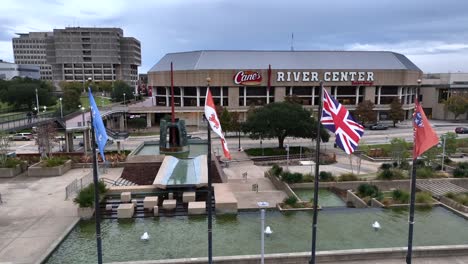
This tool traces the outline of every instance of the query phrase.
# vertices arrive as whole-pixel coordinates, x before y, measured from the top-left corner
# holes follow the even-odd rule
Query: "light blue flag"
[[[91,109],[91,113],[93,118],[93,124],[92,124],[94,128],[96,140],[102,159],[105,161],[104,149],[107,142],[108,138],[105,127],[104,126],[102,118],[99,111],[92,94],[91,89],[89,86],[88,90],[89,100]]]

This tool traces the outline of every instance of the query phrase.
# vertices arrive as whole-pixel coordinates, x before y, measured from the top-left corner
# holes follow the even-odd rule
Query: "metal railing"
[[[93,175],[92,171],[80,179],[76,179],[68,185],[66,186],[65,191],[65,200],[67,200],[71,197],[75,196],[80,190],[86,187],[91,183],[93,182]]]

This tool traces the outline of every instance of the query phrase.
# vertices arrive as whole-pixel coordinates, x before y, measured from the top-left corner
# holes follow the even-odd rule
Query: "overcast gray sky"
[[[0,7],[0,59],[13,61],[13,56],[11,40],[17,32],[46,31],[69,26],[95,27],[122,27],[125,35],[135,37],[141,41],[142,51],[142,66],[139,72],[147,72],[165,53],[206,49],[289,50],[291,45],[291,33],[294,33],[294,50],[388,50],[404,54],[425,72],[468,72],[468,1],[454,0],[435,1],[431,0],[361,0],[292,1],[204,0],[195,1],[183,0],[155,0],[151,1],[137,0],[130,1],[118,0],[107,1],[97,0],[21,0],[2,0]]]

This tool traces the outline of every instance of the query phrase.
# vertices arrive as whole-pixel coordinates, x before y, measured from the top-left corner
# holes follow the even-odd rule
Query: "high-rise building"
[[[51,36],[54,34],[51,32],[32,32],[28,33],[17,33],[18,37],[12,39],[13,44],[14,60],[16,64],[27,65],[32,65],[39,66],[40,70],[40,78],[43,80],[52,80],[52,66],[49,64],[47,64],[46,57],[46,38]]]
[[[122,28],[94,28],[68,27],[64,29],[56,29],[52,32],[41,33],[45,37],[39,41],[32,38],[39,32],[32,32],[28,34],[18,34],[21,36],[13,40],[15,50],[15,45],[23,46],[21,51],[26,51],[26,54],[35,54],[35,48],[40,48],[41,53],[40,57],[43,61],[44,65],[50,66],[50,71],[46,76],[51,76],[51,78],[47,78],[57,83],[61,81],[76,81],[85,83],[90,78],[94,81],[108,81],[123,80],[133,87],[137,84],[138,78],[138,66],[141,65],[141,53],[140,42],[136,39],[132,37],[124,37]],[[28,41],[27,45],[22,42],[25,37]],[[37,41],[37,44],[29,41]],[[15,60],[17,52],[15,51]]]

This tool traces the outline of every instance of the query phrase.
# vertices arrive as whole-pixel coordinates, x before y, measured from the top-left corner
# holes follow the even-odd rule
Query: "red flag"
[[[413,115],[413,119],[414,135],[413,158],[416,158],[429,149],[433,146],[439,144],[439,139],[429,123],[423,110],[419,102],[416,99],[415,106],[415,111]]]
[[[209,122],[210,126],[215,133],[221,138],[221,144],[223,149],[224,155],[226,158],[231,159],[231,157],[230,153],[228,149],[227,143],[224,136],[217,114],[216,115],[215,105],[209,88],[207,88],[207,91],[205,103],[205,110],[204,108],[206,118]]]

